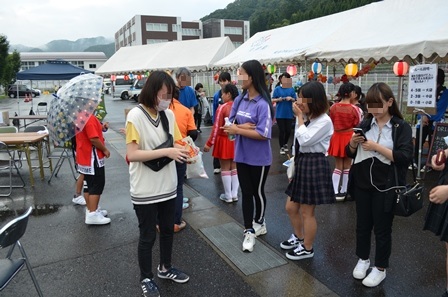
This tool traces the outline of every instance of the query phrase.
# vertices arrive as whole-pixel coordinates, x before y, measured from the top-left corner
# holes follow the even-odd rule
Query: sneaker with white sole
[[[365,278],[366,277],[366,273],[370,266],[370,261],[369,259],[365,260],[359,259],[353,271],[353,277],[360,280]]]
[[[237,196],[236,197],[232,197],[233,202],[237,202],[239,199]]]
[[[99,205],[96,211],[100,213],[102,216],[107,217],[108,215],[108,211],[103,209],[102,210],[100,206]],[[86,207],[86,214],[90,212],[89,211]]]
[[[283,146],[280,150],[280,154],[283,155],[287,154],[286,153],[284,150]]]
[[[86,213],[85,220],[85,224],[92,225],[103,225],[108,224],[111,222],[110,218],[107,218],[102,215],[99,211],[94,211],[96,212],[90,212]]]
[[[253,226],[253,228],[255,231],[255,235],[258,236],[263,235],[267,233],[266,222],[266,220],[264,220],[262,224],[260,224],[254,221],[252,222]]]
[[[255,244],[255,238],[256,236],[254,232],[253,233],[250,229],[244,231],[244,238],[242,246],[243,252],[245,251],[252,252]]]
[[[84,196],[82,195],[76,196],[76,194],[72,200],[73,203],[80,205],[86,205],[86,202]]]
[[[189,202],[189,198],[185,197],[183,199],[183,203],[188,203]]]
[[[189,276],[187,275],[183,272],[173,267],[171,267],[166,271],[162,271],[160,270],[160,266],[158,266],[157,269],[158,273],[158,277],[164,279],[168,279],[173,281],[177,283],[185,283],[189,280]]]
[[[369,287],[375,287],[377,286],[385,279],[386,275],[386,270],[381,271],[375,267],[373,267],[371,271],[368,275],[362,282],[363,285]]]
[[[233,199],[231,198],[228,199],[225,194],[221,194],[219,198],[221,200],[227,203],[232,203],[233,201]]]
[[[144,297],[160,297],[160,295],[158,287],[154,281],[155,280],[151,279],[145,278],[145,279],[141,281],[142,295]]]
[[[283,147],[284,152],[288,152],[289,150],[287,145],[286,143]]]
[[[219,174],[221,172],[221,168],[215,168],[214,170],[214,174]]]
[[[304,246],[301,244],[299,244],[294,250],[287,253],[286,252],[286,256],[288,259],[295,260],[299,260],[313,257],[314,256],[314,252],[313,249],[309,250],[306,250]]]
[[[182,209],[186,209],[189,208],[190,204],[188,203],[183,203],[182,205]]]
[[[280,247],[283,249],[288,250],[294,249],[300,245],[301,243],[303,246],[303,238],[302,240],[295,236],[295,234],[291,234],[290,238],[287,240],[280,243]]]

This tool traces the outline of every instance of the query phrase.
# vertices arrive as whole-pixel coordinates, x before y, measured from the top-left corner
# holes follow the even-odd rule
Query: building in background
[[[235,46],[237,48],[250,38],[250,22],[248,21],[237,20],[221,19],[208,19],[202,23],[203,29],[203,38],[223,37],[228,36],[231,40]]]
[[[47,60],[52,60],[61,59],[66,61],[78,67],[93,71],[97,70],[101,66],[107,61],[106,55],[102,52],[20,52],[21,63],[21,67],[20,71],[26,70],[46,63]]]
[[[115,51],[124,46],[143,45],[162,42],[188,40],[205,38],[222,37],[228,36],[234,44],[237,47],[250,38],[250,30],[249,21],[213,19],[204,22],[198,21],[182,21],[180,17],[166,16],[136,15],[120,28],[115,34]]]

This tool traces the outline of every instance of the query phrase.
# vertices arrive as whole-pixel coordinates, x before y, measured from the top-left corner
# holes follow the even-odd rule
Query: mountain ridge
[[[20,44],[10,45],[10,50],[12,51],[16,50],[19,52],[82,52],[87,51],[104,52],[107,57],[110,57],[115,51],[114,39],[104,37],[99,35],[98,37],[82,38],[72,41],[65,39],[54,40],[47,43],[38,47],[31,47],[24,45]]]

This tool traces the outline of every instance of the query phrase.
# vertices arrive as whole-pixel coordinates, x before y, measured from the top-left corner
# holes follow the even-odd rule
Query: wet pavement
[[[395,217],[393,229],[393,245],[390,264],[385,281],[376,288],[367,288],[352,277],[352,271],[357,261],[355,253],[355,202],[345,202],[316,207],[318,231],[314,247],[315,253],[314,258],[297,261],[287,260],[279,246],[280,242],[288,238],[291,232],[289,220],[284,208],[286,198],[284,191],[287,185],[286,169],[281,165],[287,158],[278,154],[277,128],[273,127],[272,145],[274,158],[266,185],[266,191],[268,198],[266,216],[268,233],[257,240],[255,251],[258,247],[283,259],[287,263],[247,275],[235,265],[229,254],[224,252],[206,236],[221,226],[242,227],[241,202],[229,204],[220,201],[218,197],[223,192],[220,175],[214,175],[210,153],[204,154],[204,163],[209,179],[188,179],[184,187],[185,195],[191,199],[191,207],[184,211],[184,218],[188,224],[186,229],[175,235],[173,264],[187,272],[191,278],[187,284],[177,284],[155,278],[163,296],[440,296],[445,286],[445,246],[435,235],[422,229],[427,202],[422,210],[408,218]],[[123,136],[117,131],[124,126],[124,109],[135,106],[133,102],[105,97],[111,129],[105,135],[112,157],[106,161],[106,187],[101,200],[101,207],[108,210],[112,223],[107,226],[88,226],[84,224],[84,207],[73,205],[71,201],[74,190],[74,181],[67,162],[63,165],[59,174],[48,185],[49,169],[45,170],[45,181],[36,178],[36,186],[30,189],[28,180],[29,175],[26,165],[21,171],[27,183],[26,189],[14,189],[11,198],[0,198],[0,227],[12,218],[16,211],[20,213],[30,206],[35,207],[22,241],[42,290],[46,296],[140,296],[137,250],[138,230],[136,217],[129,197],[129,178],[126,164],[123,158],[125,149]],[[27,271],[23,270],[0,295],[5,296],[37,296]],[[0,100],[0,110],[10,110],[11,116],[17,109],[17,99]],[[437,172],[428,172],[424,181],[427,190],[433,186],[437,178]],[[210,127],[204,127],[196,142],[198,146],[203,146],[210,132]],[[30,105],[22,100],[19,106],[22,114],[28,113]],[[156,242],[153,259],[156,264],[159,257],[158,242]],[[40,101],[50,101],[50,95],[35,99],[34,107]]]

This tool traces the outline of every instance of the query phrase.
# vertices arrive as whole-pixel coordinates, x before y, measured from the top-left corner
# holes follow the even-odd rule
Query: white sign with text
[[[411,66],[409,71],[408,98],[407,107],[431,108],[436,108],[436,90],[437,68],[437,64],[420,64],[422,65]]]

